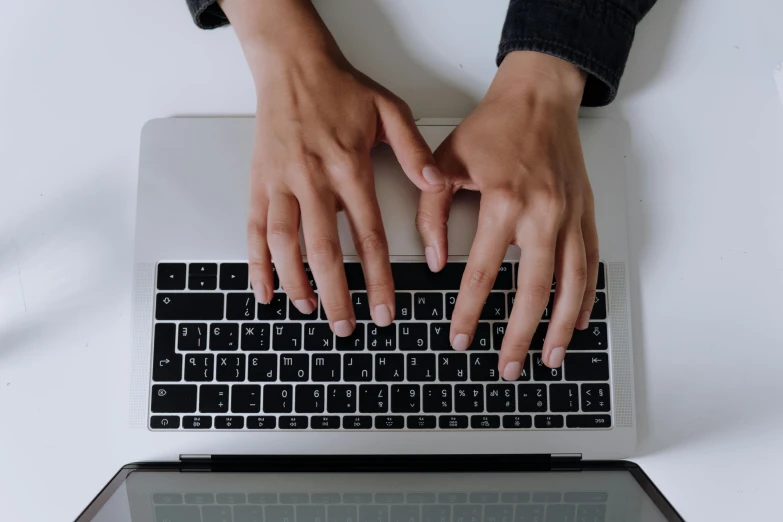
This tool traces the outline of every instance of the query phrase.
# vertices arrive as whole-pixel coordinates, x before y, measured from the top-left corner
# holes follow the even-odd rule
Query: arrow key
[[[191,290],[215,290],[217,287],[217,276],[198,276],[190,275],[188,283],[188,288]]]

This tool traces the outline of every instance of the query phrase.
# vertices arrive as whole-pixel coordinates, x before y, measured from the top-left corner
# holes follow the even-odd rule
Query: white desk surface
[[[4,2],[0,35],[0,443],[0,519],[34,521],[72,520],[122,464],[146,457],[129,453],[121,442],[126,429],[119,419],[128,406],[113,399],[127,389],[132,238],[140,127],[149,118],[173,115],[253,113],[254,89],[232,30],[201,32],[192,25],[183,2],[83,0],[79,2]],[[783,314],[783,5],[780,0],[660,0],[639,28],[618,99],[610,108],[585,112],[627,119],[632,130],[636,171],[628,174],[640,442],[636,460],[688,521],[779,520],[783,462],[783,342],[779,327]],[[494,58],[506,2],[358,0],[322,1],[318,5],[352,62],[408,101],[418,116],[465,116],[481,97],[495,72]]]

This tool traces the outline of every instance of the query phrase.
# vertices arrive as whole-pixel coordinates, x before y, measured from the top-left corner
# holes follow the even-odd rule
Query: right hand
[[[316,310],[318,302],[304,269],[298,235],[301,220],[308,259],[331,329],[338,337],[352,334],[356,321],[346,281],[335,213],[344,209],[349,221],[357,253],[361,259],[373,321],[380,326],[390,325],[395,315],[395,300],[388,247],[375,192],[370,150],[381,141],[389,143],[408,177],[418,188],[428,193],[445,190],[445,180],[436,167],[432,153],[417,129],[411,111],[403,101],[352,67],[341,53],[310,3],[300,0],[223,0],[221,4],[238,33],[257,88],[256,132],[251,177],[248,234],[250,279],[257,301],[268,304],[273,296],[272,260],[284,290],[296,308],[306,315]]]

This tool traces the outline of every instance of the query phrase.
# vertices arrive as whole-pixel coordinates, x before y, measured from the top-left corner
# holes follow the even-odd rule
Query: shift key
[[[183,320],[222,320],[224,316],[224,294],[219,292],[211,293],[183,292],[181,293],[158,293],[156,297],[156,319],[172,321]]]

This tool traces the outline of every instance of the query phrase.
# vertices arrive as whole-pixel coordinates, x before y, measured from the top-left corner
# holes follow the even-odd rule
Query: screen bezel
[[[522,472],[529,473],[559,471],[628,471],[669,522],[684,522],[684,520],[650,479],[637,464],[626,460],[608,461],[566,460],[562,466],[552,465],[558,462],[546,456],[494,455],[464,455],[456,459],[452,456],[425,456],[421,455],[348,457],[336,456],[301,455],[297,456],[214,456],[209,459],[174,462],[139,462],[124,465],[96,496],[74,522],[85,522],[93,519],[132,472],[195,471],[220,473],[255,472],[260,473],[283,472],[291,473],[304,472],[367,472],[388,473],[411,472]]]

